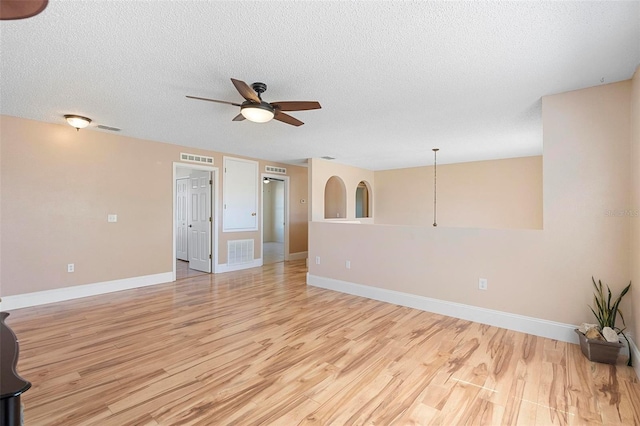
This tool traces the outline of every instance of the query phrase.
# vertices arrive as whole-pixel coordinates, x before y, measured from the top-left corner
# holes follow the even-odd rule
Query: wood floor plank
[[[215,275],[196,275],[176,282],[18,310],[6,320],[20,338],[21,350],[18,371],[34,385],[23,397],[26,424],[32,426],[214,425],[341,425],[345,424],[382,425],[509,425],[640,424],[640,383],[633,370],[621,364],[614,366],[592,363],[583,357],[578,346],[354,296],[306,286],[304,260]]]
[[[566,392],[565,371],[564,363],[556,363],[544,361],[540,367],[541,373],[540,387],[538,397],[538,408],[535,421],[543,423],[545,422],[550,425],[567,425],[572,423],[572,415],[568,401],[569,394]],[[545,359],[557,359],[554,357],[549,357],[545,356]],[[554,344],[554,353],[558,345]]]

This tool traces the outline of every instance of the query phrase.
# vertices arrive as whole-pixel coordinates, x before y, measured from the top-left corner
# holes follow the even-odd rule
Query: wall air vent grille
[[[281,174],[286,175],[287,171],[286,168],[271,166],[267,165],[266,167],[265,165],[265,171],[271,173]]]
[[[185,153],[181,153],[180,156],[181,161],[192,162],[209,165],[213,165],[214,163],[214,158],[212,157],[200,155]]]
[[[227,263],[229,266],[252,262],[254,257],[254,239],[246,239],[244,240],[238,240],[228,241],[228,256]]]

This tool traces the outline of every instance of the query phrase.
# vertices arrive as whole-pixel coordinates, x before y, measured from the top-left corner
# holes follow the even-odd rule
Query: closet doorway
[[[287,203],[289,178],[286,176],[267,174],[262,174],[262,256],[263,264],[268,264],[282,262],[287,259],[288,249],[288,208]]]
[[[174,254],[174,272],[175,280],[213,272],[216,248],[217,234],[215,227],[217,212],[215,208],[215,183],[217,179],[217,169],[209,167],[174,163],[174,195],[173,199],[174,221],[173,244]]]

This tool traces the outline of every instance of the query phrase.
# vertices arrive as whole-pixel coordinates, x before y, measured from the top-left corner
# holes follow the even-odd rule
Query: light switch
[[[117,222],[117,214],[109,214],[108,217],[108,221],[109,223],[113,223]]]

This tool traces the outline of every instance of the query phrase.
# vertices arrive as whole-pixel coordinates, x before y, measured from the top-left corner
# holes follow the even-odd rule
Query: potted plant
[[[608,284],[605,295],[601,281],[596,284],[595,280],[592,276],[593,285],[595,289],[594,298],[594,306],[590,308],[597,320],[597,324],[589,324],[583,323],[576,331],[579,337],[582,353],[591,361],[612,364],[616,364],[619,351],[623,344],[620,340],[620,335],[630,344],[624,332],[624,328],[620,328],[616,326],[616,321],[619,313],[623,326],[625,326],[624,316],[619,307],[621,300],[630,291],[631,282],[625,287],[617,298],[612,299],[612,294]],[[629,352],[628,366],[631,366],[631,353]]]

